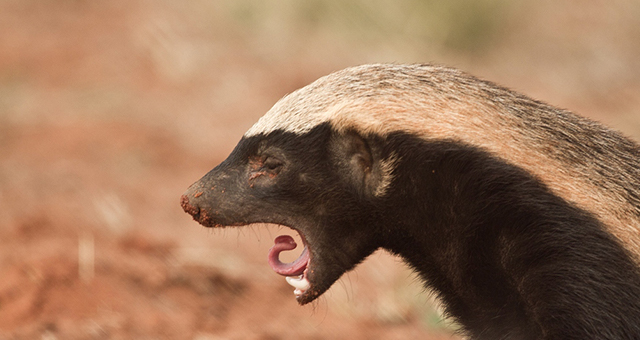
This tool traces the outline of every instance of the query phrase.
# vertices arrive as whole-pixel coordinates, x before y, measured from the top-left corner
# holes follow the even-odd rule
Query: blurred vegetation
[[[493,0],[466,1],[462,0],[441,1],[429,0],[400,0],[396,1],[384,0],[352,0],[348,1],[328,0],[312,0],[308,1],[284,0],[267,2],[256,0],[240,0],[236,1],[226,1],[225,5],[234,19],[239,23],[246,26],[250,34],[256,34],[273,29],[278,26],[285,29],[278,31],[282,34],[301,35],[311,40],[321,34],[344,40],[357,45],[367,45],[383,43],[407,43],[419,50],[424,50],[435,45],[463,53],[484,51],[491,47],[507,14],[507,9],[517,1]]]

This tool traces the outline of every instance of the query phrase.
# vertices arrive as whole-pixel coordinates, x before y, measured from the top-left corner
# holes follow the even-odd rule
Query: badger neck
[[[497,338],[509,331],[517,338],[540,338],[552,324],[575,328],[576,336],[592,337],[599,332],[598,325],[609,325],[606,329],[620,329],[619,338],[625,338],[625,329],[637,329],[640,324],[640,277],[629,255],[593,216],[556,196],[541,182],[527,172],[484,151],[456,141],[427,141],[401,134],[386,137],[385,145],[399,154],[394,180],[385,197],[385,213],[380,225],[397,225],[387,230],[384,247],[404,258],[442,299],[447,313],[457,319],[465,329],[476,336],[489,328],[496,334],[481,334],[487,338]],[[621,318],[620,306],[629,312]]]

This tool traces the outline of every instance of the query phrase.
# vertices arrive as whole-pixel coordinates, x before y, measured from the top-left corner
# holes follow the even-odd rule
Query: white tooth
[[[310,286],[310,284],[308,280],[301,275],[302,276],[296,277],[286,277],[286,280],[288,284],[289,284],[298,290],[303,291],[307,290]]]

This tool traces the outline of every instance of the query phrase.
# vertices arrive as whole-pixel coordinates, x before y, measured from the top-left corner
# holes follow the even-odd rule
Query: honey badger
[[[448,316],[455,318],[472,339],[640,339],[640,146],[622,135],[594,122],[451,68],[428,65],[374,65],[352,67],[329,75],[280,99],[242,138],[228,158],[191,186],[181,198],[182,208],[206,227],[239,226],[255,223],[274,223],[297,230],[305,246],[301,256],[293,263],[281,263],[278,253],[297,247],[291,236],[279,236],[269,254],[269,264],[294,286],[298,303],[308,304],[327,290],[339,278],[380,247],[402,257],[440,298]]]

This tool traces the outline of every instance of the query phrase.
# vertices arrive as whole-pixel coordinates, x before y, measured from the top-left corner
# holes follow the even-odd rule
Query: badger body
[[[244,135],[229,157],[189,188],[180,200],[183,208],[205,227],[238,226],[256,223],[275,223],[298,230],[306,249],[294,264],[281,264],[277,258],[279,251],[295,248],[288,239],[278,239],[269,258],[275,271],[289,276],[301,305],[313,301],[345,273],[380,247],[402,257],[440,298],[448,315],[456,319],[473,339],[640,339],[640,147],[629,139],[601,125],[453,69],[429,65],[366,65],[338,71],[284,97]]]

